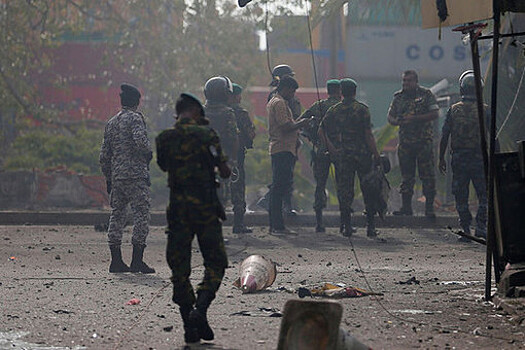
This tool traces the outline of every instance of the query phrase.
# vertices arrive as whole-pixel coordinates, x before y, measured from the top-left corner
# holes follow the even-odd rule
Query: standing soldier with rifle
[[[170,190],[170,199],[167,211],[167,243],[166,258],[172,272],[173,294],[172,299],[179,307],[185,331],[184,336],[186,343],[193,343],[201,340],[214,340],[214,334],[208,323],[207,311],[219,288],[228,263],[223,240],[221,220],[226,220],[224,210],[217,196],[215,173],[217,168],[222,178],[228,178],[231,173],[218,136],[213,130],[206,125],[210,122],[204,117],[204,110],[199,100],[191,94],[181,94],[176,104],[177,121],[174,128],[165,130],[156,138],[157,156],[157,163],[162,170],[168,172],[168,183]],[[197,289],[197,299],[189,279],[191,271],[191,256],[192,242],[195,235],[197,236],[205,267],[203,279]]]
[[[222,147],[230,162],[231,168],[237,172],[237,159],[239,148],[238,130],[234,110],[227,105],[233,92],[233,87],[230,79],[224,76],[217,76],[209,79],[204,86],[204,92],[206,99],[206,103],[204,107],[206,117],[209,119],[210,127],[216,131],[221,140]],[[221,202],[225,207],[231,196],[231,180],[221,181],[221,186],[218,191]]]
[[[321,134],[326,144],[332,158],[336,160],[336,172],[337,192],[339,203],[343,236],[350,237],[356,230],[352,227],[351,214],[351,207],[354,197],[355,173],[358,175],[365,205],[367,217],[367,237],[376,239],[377,233],[375,226],[376,203],[377,198],[373,198],[373,193],[365,177],[373,171],[373,166],[380,165],[380,158],[371,129],[370,113],[366,105],[356,100],[357,83],[352,79],[341,79],[341,93],[344,99],[330,108],[327,112],[321,124]]]
[[[329,154],[325,144],[322,143],[318,135],[320,125],[322,120],[329,108],[341,101],[341,94],[340,81],[335,79],[330,79],[326,84],[329,97],[325,99],[315,102],[311,107],[304,111],[300,118],[313,116],[314,120],[309,126],[305,127],[302,133],[305,136],[311,141],[313,146],[312,155],[312,161],[314,176],[316,183],[314,207],[316,218],[316,232],[325,232],[325,228],[323,224],[323,217],[322,210],[326,208],[327,200],[325,189],[329,173],[331,162]]]
[[[242,93],[243,89],[240,85],[233,83],[233,93],[231,96],[229,105],[234,110],[237,126],[239,130],[239,145],[237,157],[237,166],[238,172],[236,175],[236,179],[232,179],[231,184],[231,191],[234,219],[232,232],[238,234],[247,233],[251,233],[252,229],[244,225],[244,216],[246,211],[245,190],[245,168],[244,166],[246,150],[253,148],[253,141],[255,137],[255,127],[249,116],[248,111],[241,107]]]

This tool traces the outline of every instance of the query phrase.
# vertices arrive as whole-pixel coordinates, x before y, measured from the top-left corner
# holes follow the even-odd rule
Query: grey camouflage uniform
[[[126,207],[130,204],[134,220],[132,239],[133,245],[146,246],[146,238],[149,232],[150,206],[150,192],[149,163],[152,157],[151,145],[147,135],[147,129],[144,117],[141,113],[124,107],[120,112],[109,120],[105,129],[103,142],[100,153],[99,160],[103,173],[111,187],[110,199],[111,211],[108,232],[108,242],[110,246],[120,246],[124,227],[126,222]]]

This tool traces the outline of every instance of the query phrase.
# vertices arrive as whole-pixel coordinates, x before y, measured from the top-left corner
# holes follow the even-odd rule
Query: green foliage
[[[68,135],[35,129],[23,134],[16,138],[13,144],[12,150],[5,161],[5,168],[13,170],[16,169],[24,169],[39,168],[44,169],[59,166],[64,166],[71,170],[86,174],[100,174],[98,159],[101,141],[103,136],[102,131],[98,130],[89,130],[82,127],[73,134]]]

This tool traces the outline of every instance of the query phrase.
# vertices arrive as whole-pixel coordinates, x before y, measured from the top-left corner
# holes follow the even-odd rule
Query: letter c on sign
[[[432,60],[440,60],[442,59],[444,55],[444,51],[443,48],[437,45],[435,45],[430,48],[429,55]]]
[[[420,57],[419,53],[420,49],[418,45],[409,45],[406,50],[406,54],[409,59],[414,60],[418,59]]]

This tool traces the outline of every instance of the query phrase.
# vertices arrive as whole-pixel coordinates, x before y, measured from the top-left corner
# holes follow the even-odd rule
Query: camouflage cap
[[[180,97],[183,98],[187,98],[192,100],[197,103],[201,110],[201,115],[204,116],[204,109],[202,104],[198,97],[197,97],[191,93],[185,92],[183,93],[181,93]]]
[[[327,87],[334,86],[339,86],[341,85],[341,81],[337,79],[331,79],[327,81],[326,84]]]
[[[235,83],[232,84],[233,88],[233,95],[240,95],[242,93],[243,89],[244,88],[240,85]]]

